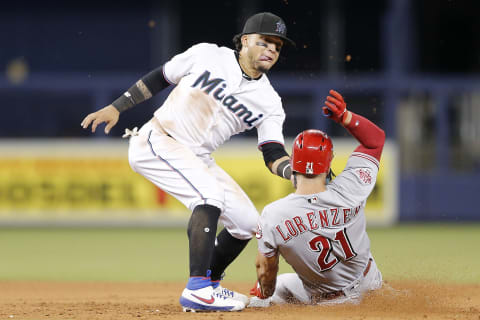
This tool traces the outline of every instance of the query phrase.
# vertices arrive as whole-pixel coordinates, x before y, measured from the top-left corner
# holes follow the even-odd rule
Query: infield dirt
[[[424,281],[404,282],[386,281],[382,289],[367,295],[360,305],[313,306],[290,305],[286,306],[276,306],[264,309],[254,309],[248,308],[241,312],[229,313],[183,313],[178,302],[179,295],[183,289],[184,283],[75,283],[53,282],[0,282],[0,319],[117,319],[246,319],[250,320],[283,319],[420,319],[471,319],[480,320],[480,284],[438,284]],[[251,284],[241,283],[223,283],[226,287],[245,293],[249,291]]]

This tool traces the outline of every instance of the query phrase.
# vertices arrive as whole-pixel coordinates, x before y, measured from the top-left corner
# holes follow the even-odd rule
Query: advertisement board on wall
[[[179,202],[130,169],[127,157],[128,142],[108,139],[100,140],[82,140],[4,141],[0,143],[0,225],[45,224],[79,224],[106,225],[131,224],[158,225],[184,224],[188,220],[189,211]],[[250,197],[260,212],[265,205],[294,191],[290,182],[273,175],[266,168],[261,154],[256,147],[256,140],[235,140],[217,150],[213,155],[219,165],[233,177]],[[366,212],[369,223],[380,225],[390,224],[395,221],[397,213],[397,194],[395,150],[393,145],[387,143],[383,154],[377,184],[368,201]],[[337,174],[343,169],[350,153],[357,146],[351,141],[340,140],[334,140],[335,148],[335,156],[332,167]]]

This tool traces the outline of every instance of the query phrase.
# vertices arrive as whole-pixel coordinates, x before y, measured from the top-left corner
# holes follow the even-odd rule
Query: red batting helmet
[[[329,172],[331,162],[333,158],[333,145],[329,136],[320,130],[311,129],[304,131],[297,135],[294,141],[291,159],[292,170],[304,174],[312,174],[316,175]]]

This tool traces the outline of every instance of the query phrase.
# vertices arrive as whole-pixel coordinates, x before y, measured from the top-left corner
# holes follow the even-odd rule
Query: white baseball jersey
[[[259,80],[247,80],[242,76],[242,72],[233,50],[211,44],[202,43],[194,46],[173,58],[165,64],[163,69],[165,78],[170,82],[177,85],[172,91],[164,103],[154,114],[155,121],[150,121],[141,128],[138,135],[130,138],[129,161],[133,170],[141,174],[157,186],[179,200],[192,211],[197,205],[209,204],[221,209],[220,221],[232,236],[238,239],[250,239],[255,232],[258,213],[252,202],[236,182],[214,162],[209,154],[233,135],[246,130],[257,128],[259,144],[274,141],[284,144],[282,129],[285,116],[280,98],[270,84],[265,74]]]
[[[293,268],[309,292],[318,292],[323,293],[341,290],[345,288],[362,275],[371,256],[370,249],[370,241],[366,232],[366,222],[364,211],[367,198],[375,185],[379,164],[377,160],[371,156],[363,153],[354,152],[350,157],[343,172],[326,186],[326,191],[310,195],[303,195],[291,194],[286,197],[272,203],[265,208],[259,220],[257,235],[259,251],[267,257],[272,256],[278,251]]]
[[[285,117],[280,98],[271,85],[265,73],[259,80],[247,80],[242,75],[242,71],[232,49],[211,44],[204,43],[193,46],[185,52],[174,57],[164,65],[164,75],[166,80],[177,85],[164,103],[154,114],[161,124],[165,131],[181,143],[191,148],[198,154],[211,153],[232,136],[246,130],[257,128],[259,144],[271,141],[284,143],[282,128]]]

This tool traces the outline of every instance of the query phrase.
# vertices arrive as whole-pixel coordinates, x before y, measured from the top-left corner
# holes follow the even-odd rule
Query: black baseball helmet
[[[245,23],[242,33],[238,34],[234,36],[233,41],[236,46],[239,42],[242,35],[249,34],[258,34],[276,36],[282,39],[284,43],[295,47],[295,42],[287,37],[287,30],[286,26],[284,22],[281,18],[274,14],[269,12],[261,12],[263,13],[258,13],[250,17]]]

